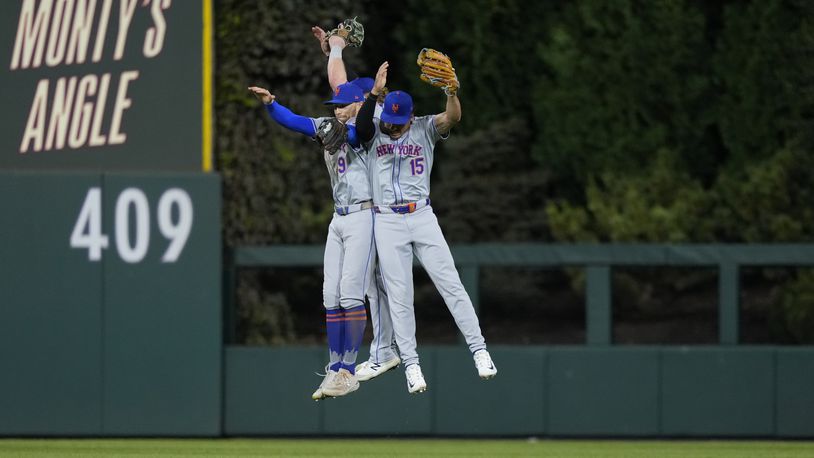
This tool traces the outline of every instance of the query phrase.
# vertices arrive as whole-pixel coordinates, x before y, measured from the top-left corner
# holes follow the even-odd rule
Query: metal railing
[[[660,244],[495,244],[453,245],[451,249],[463,283],[475,307],[479,307],[479,279],[481,266],[546,267],[583,267],[586,271],[586,344],[591,345],[608,345],[612,343],[612,289],[611,274],[613,266],[678,266],[717,267],[719,290],[718,318],[719,328],[719,344],[728,345],[738,344],[740,271],[742,266],[814,266],[814,244],[688,244],[682,245]],[[272,246],[240,246],[228,254],[224,286],[227,342],[233,336],[236,269],[240,268],[261,267],[314,267],[322,265],[324,249],[322,245],[276,245]]]

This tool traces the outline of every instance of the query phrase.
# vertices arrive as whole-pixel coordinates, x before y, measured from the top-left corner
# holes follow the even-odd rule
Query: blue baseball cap
[[[367,77],[359,77],[349,82],[361,88],[364,93],[369,93],[373,87],[375,82],[373,78]]]
[[[323,103],[327,105],[344,105],[364,101],[364,93],[360,87],[350,83],[345,83],[338,86],[334,92],[334,97],[330,100]]]
[[[413,109],[413,101],[410,95],[403,91],[394,91],[388,93],[385,98],[382,112],[380,118],[383,122],[400,125],[406,124],[410,120]]]

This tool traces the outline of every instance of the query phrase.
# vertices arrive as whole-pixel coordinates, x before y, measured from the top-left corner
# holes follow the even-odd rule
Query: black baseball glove
[[[318,127],[315,137],[322,147],[332,155],[336,153],[347,140],[347,129],[345,125],[340,122],[335,118],[328,118],[321,123]]]

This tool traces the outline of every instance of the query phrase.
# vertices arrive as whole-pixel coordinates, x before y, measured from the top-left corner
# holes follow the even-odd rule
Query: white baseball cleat
[[[419,365],[417,364],[413,364],[406,367],[405,372],[407,380],[408,392],[411,394],[423,392],[427,390],[427,385]]]
[[[351,374],[347,369],[341,368],[336,375],[322,387],[322,392],[325,396],[336,397],[343,396],[355,391],[359,388],[359,383],[354,374]]]
[[[322,399],[326,396],[323,389],[327,384],[332,383],[333,378],[334,378],[338,375],[337,371],[327,370],[327,372],[319,386],[312,395],[312,400],[318,401]]]
[[[400,357],[396,356],[389,360],[381,363],[376,363],[370,360],[361,363],[357,365],[355,371],[357,380],[361,382],[369,380],[397,367],[401,362]]]
[[[473,356],[478,373],[481,378],[485,380],[493,378],[497,374],[497,370],[487,350],[483,349],[475,352]]]

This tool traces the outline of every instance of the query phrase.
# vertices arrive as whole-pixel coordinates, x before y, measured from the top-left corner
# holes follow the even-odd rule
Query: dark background
[[[224,181],[224,244],[323,244],[333,208],[320,150],[310,140],[275,125],[246,87],[253,84],[269,88],[283,104],[306,116],[326,115],[322,100],[329,96],[325,58],[309,29],[316,24],[328,30],[347,17],[358,16],[366,31],[364,45],[344,51],[346,65],[361,76],[372,76],[382,60],[390,61],[389,87],[412,93],[418,115],[442,112],[445,100],[440,91],[419,81],[415,57],[423,46],[450,54],[461,80],[462,122],[440,148],[432,182],[433,205],[449,243],[506,242],[601,242],[734,243],[810,242],[814,239],[814,75],[814,4],[803,0],[704,1],[700,0],[540,2],[502,1],[247,1],[216,0],[216,163]],[[717,274],[714,269],[659,268],[614,269],[614,341],[618,343],[717,343]],[[481,322],[487,340],[493,343],[580,343],[584,341],[583,273],[578,270],[484,268],[481,275]],[[238,291],[238,341],[255,345],[322,341],[321,269],[241,270]],[[742,271],[741,341],[745,343],[814,343],[814,273],[809,269],[753,268]],[[419,341],[429,343],[455,342],[455,324],[425,274],[416,270],[416,307]]]

